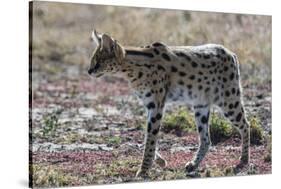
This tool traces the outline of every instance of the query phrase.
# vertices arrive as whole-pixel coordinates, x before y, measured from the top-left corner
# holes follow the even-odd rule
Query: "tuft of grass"
[[[107,138],[107,143],[111,145],[117,145],[121,144],[122,140],[123,139],[119,136],[111,136]]]
[[[34,165],[31,166],[32,177],[33,181],[33,187],[57,187],[74,185],[78,182],[78,178],[73,176],[69,174],[67,174],[59,170],[53,166],[39,165],[34,164]]]
[[[231,137],[233,132],[233,128],[232,127],[228,121],[217,114],[213,113],[211,117],[210,130],[210,136],[211,140],[214,145],[220,142],[222,142],[227,139]]]
[[[262,126],[261,128],[261,124],[260,119],[254,116],[249,118],[250,130],[250,140],[251,144],[257,145],[261,145],[263,143],[264,139],[264,132]]]
[[[57,110],[53,112],[44,116],[43,119],[43,124],[42,133],[44,137],[49,136],[51,136],[55,134],[57,127],[58,129],[59,124],[58,122],[60,114],[62,113],[62,110]]]
[[[195,131],[196,129],[194,118],[185,108],[181,108],[176,111],[170,114],[166,114],[162,122],[162,127],[164,132],[168,132],[175,131],[177,135],[182,135],[183,132],[188,132]]]

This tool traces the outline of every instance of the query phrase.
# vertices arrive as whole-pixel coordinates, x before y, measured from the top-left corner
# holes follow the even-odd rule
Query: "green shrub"
[[[253,116],[255,117],[251,117],[249,118],[250,130],[250,140],[251,144],[257,145],[261,145],[262,144],[264,140],[264,136],[263,129],[261,126],[261,122],[260,121],[257,117]]]
[[[185,108],[180,108],[180,109],[164,116],[164,118],[162,122],[162,127],[164,132],[169,132],[173,131],[176,132],[177,135],[182,135],[183,132],[188,132],[195,131],[196,129],[194,118]]]
[[[233,132],[232,126],[230,124],[226,119],[224,119],[217,114],[213,113],[211,117],[210,118],[210,136],[212,144],[216,144],[225,140],[231,137]]]

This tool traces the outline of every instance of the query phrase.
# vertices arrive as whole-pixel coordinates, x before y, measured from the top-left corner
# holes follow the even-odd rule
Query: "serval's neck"
[[[152,49],[147,48],[127,47],[124,48],[125,52],[125,56],[122,63],[120,71],[123,73],[124,77],[132,83],[139,77],[139,73],[141,72],[142,68],[146,66],[147,67],[151,66],[151,63],[154,59],[155,61],[155,56],[151,50]]]

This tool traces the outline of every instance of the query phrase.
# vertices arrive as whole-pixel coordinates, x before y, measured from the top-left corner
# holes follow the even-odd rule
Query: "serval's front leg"
[[[162,116],[162,108],[158,107],[157,107],[156,103],[152,102],[151,102],[147,105],[148,113],[147,130],[145,138],[145,146],[143,158],[141,167],[137,173],[136,177],[146,177],[148,176],[148,172],[151,167],[153,163],[153,160],[156,159],[156,162],[161,166],[165,166],[166,162],[165,161],[160,155],[160,154],[156,153],[157,137],[158,134],[160,129],[160,124]]]

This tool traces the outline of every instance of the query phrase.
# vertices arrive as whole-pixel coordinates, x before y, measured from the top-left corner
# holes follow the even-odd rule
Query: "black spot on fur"
[[[143,73],[141,72],[138,73],[138,78],[141,78],[143,75]]]
[[[157,80],[153,80],[153,85],[156,85],[157,84]]]
[[[184,85],[184,82],[181,80],[179,80],[178,83],[180,85]]]
[[[131,80],[132,83],[138,80],[136,79],[138,78],[135,78]]]
[[[192,61],[191,65],[193,65],[191,66],[195,68],[199,66],[198,65],[196,62]]]
[[[163,53],[162,56],[165,60],[170,61],[171,61],[171,58],[165,53]]]
[[[156,122],[156,118],[152,117],[151,120],[152,123],[155,123]]]
[[[155,107],[155,103],[154,102],[150,102],[149,104],[148,102],[147,108],[150,109],[154,109]]]
[[[206,116],[202,116],[201,118],[201,122],[204,124],[205,124],[209,121],[208,120]]]
[[[228,67],[226,65],[224,68],[225,73],[227,70],[228,72]]]
[[[232,72],[229,78],[231,80],[233,80],[235,75],[233,72]]]
[[[242,114],[241,112],[237,115],[236,120],[238,122],[241,120]]]
[[[195,78],[194,74],[193,76],[192,74],[189,78],[192,80],[196,79]]]
[[[223,82],[227,82],[227,80],[224,76],[223,78]]]
[[[203,87],[200,85],[198,87],[199,90],[202,90]]]
[[[173,72],[177,72],[178,70],[176,67],[172,66],[171,67],[171,71]]]
[[[177,52],[176,55],[182,57],[184,57],[186,60],[191,61],[191,60],[190,56],[187,55],[182,52]]]
[[[229,104],[229,109],[232,109],[233,108],[233,104]]]
[[[192,88],[192,85],[188,84],[190,85],[187,85],[187,88],[190,89]]]
[[[197,117],[199,117],[201,115],[200,112],[196,112],[195,115]]]
[[[180,70],[179,75],[183,77],[184,76],[186,76],[186,73],[185,72],[181,72]]]
[[[235,94],[236,91],[235,88],[232,88],[231,92],[233,93],[231,94]]]
[[[162,114],[158,113],[155,118],[158,120],[160,120],[162,118]]]
[[[199,132],[201,132],[203,128],[201,127],[203,126],[199,126],[198,129]]]
[[[228,98],[230,96],[230,92],[228,91],[226,91],[225,94]]]
[[[211,64],[213,67],[216,66],[216,62],[212,61],[211,60]]]
[[[152,141],[150,143],[151,145],[155,145],[153,144],[156,142]]]
[[[155,56],[151,53],[145,52],[133,50],[126,50],[126,54],[131,55],[144,56],[149,58],[153,58]]]
[[[208,86],[205,90],[205,92],[208,92],[210,89]]]
[[[147,92],[145,96],[147,97],[150,97],[151,95],[151,93],[149,92],[148,93]]]
[[[165,70],[165,68],[163,66],[159,65],[156,67],[160,70],[166,71]]]
[[[232,116],[234,113],[234,111],[229,111],[228,114],[228,116]]]
[[[156,135],[159,131],[159,129],[154,129],[152,133],[154,135]]]
[[[240,94],[240,90],[238,88],[236,95],[239,96]]]
[[[148,132],[152,131],[151,130],[151,124],[152,123],[148,122],[147,129]]]

